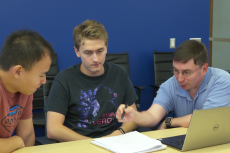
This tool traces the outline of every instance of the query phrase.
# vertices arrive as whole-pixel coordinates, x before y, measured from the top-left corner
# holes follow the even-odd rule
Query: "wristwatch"
[[[167,117],[165,120],[165,124],[167,128],[168,128],[172,127],[170,126],[173,119],[173,117]]]

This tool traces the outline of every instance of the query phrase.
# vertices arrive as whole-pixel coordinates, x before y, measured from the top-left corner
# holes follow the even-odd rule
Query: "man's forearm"
[[[73,141],[87,139],[91,138],[89,137],[84,136],[80,134],[79,134],[63,125],[57,125],[59,126],[54,126],[49,129],[52,129],[47,131],[47,135],[49,139],[57,140],[59,142]]]
[[[126,133],[134,130],[139,126],[133,122],[124,122],[121,126],[121,127],[124,131]]]
[[[173,127],[184,127],[188,128],[189,126],[190,121],[192,116],[192,114],[187,115],[182,117],[177,118],[173,118],[172,122],[170,126]]]
[[[17,149],[25,147],[24,142],[22,138],[18,136],[12,136],[14,137],[6,138],[0,138],[0,153],[9,153]]]
[[[24,139],[24,142],[26,147],[30,146],[34,146],[35,141],[35,137],[34,130],[32,130],[29,136]]]
[[[158,124],[159,120],[158,122],[158,119],[155,119],[153,115],[152,115],[147,111],[138,112],[136,111],[135,117],[133,121],[139,126],[144,127],[153,127]]]

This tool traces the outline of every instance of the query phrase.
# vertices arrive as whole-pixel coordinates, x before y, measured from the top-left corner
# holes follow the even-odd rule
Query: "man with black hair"
[[[6,38],[4,43],[1,49],[0,58],[0,122],[1,120],[0,129],[0,153],[10,152],[16,149],[28,146],[33,146],[35,141],[34,131],[32,117],[32,108],[33,94],[40,86],[46,82],[46,74],[50,68],[51,62],[55,55],[53,50],[50,44],[40,35],[36,32],[28,30],[19,30],[13,32]],[[16,129],[16,135],[12,136],[12,134]]]

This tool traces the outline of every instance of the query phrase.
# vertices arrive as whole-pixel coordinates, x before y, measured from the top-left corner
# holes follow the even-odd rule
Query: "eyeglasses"
[[[181,74],[185,77],[189,77],[193,74],[205,64],[202,64],[198,69],[193,72],[190,72],[190,70],[184,70],[181,72],[179,72],[179,71],[175,69],[171,69],[172,73],[175,75],[179,75],[179,73],[183,73]]]

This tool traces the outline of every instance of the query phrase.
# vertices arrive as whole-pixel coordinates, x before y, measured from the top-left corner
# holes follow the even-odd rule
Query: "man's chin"
[[[25,93],[19,92],[21,93],[28,96],[34,93],[35,92],[31,93]]]
[[[185,85],[180,85],[182,89],[187,90],[187,86]]]
[[[35,91],[25,92],[21,94],[28,95],[29,97],[29,95],[33,94],[38,90],[33,90]]]

